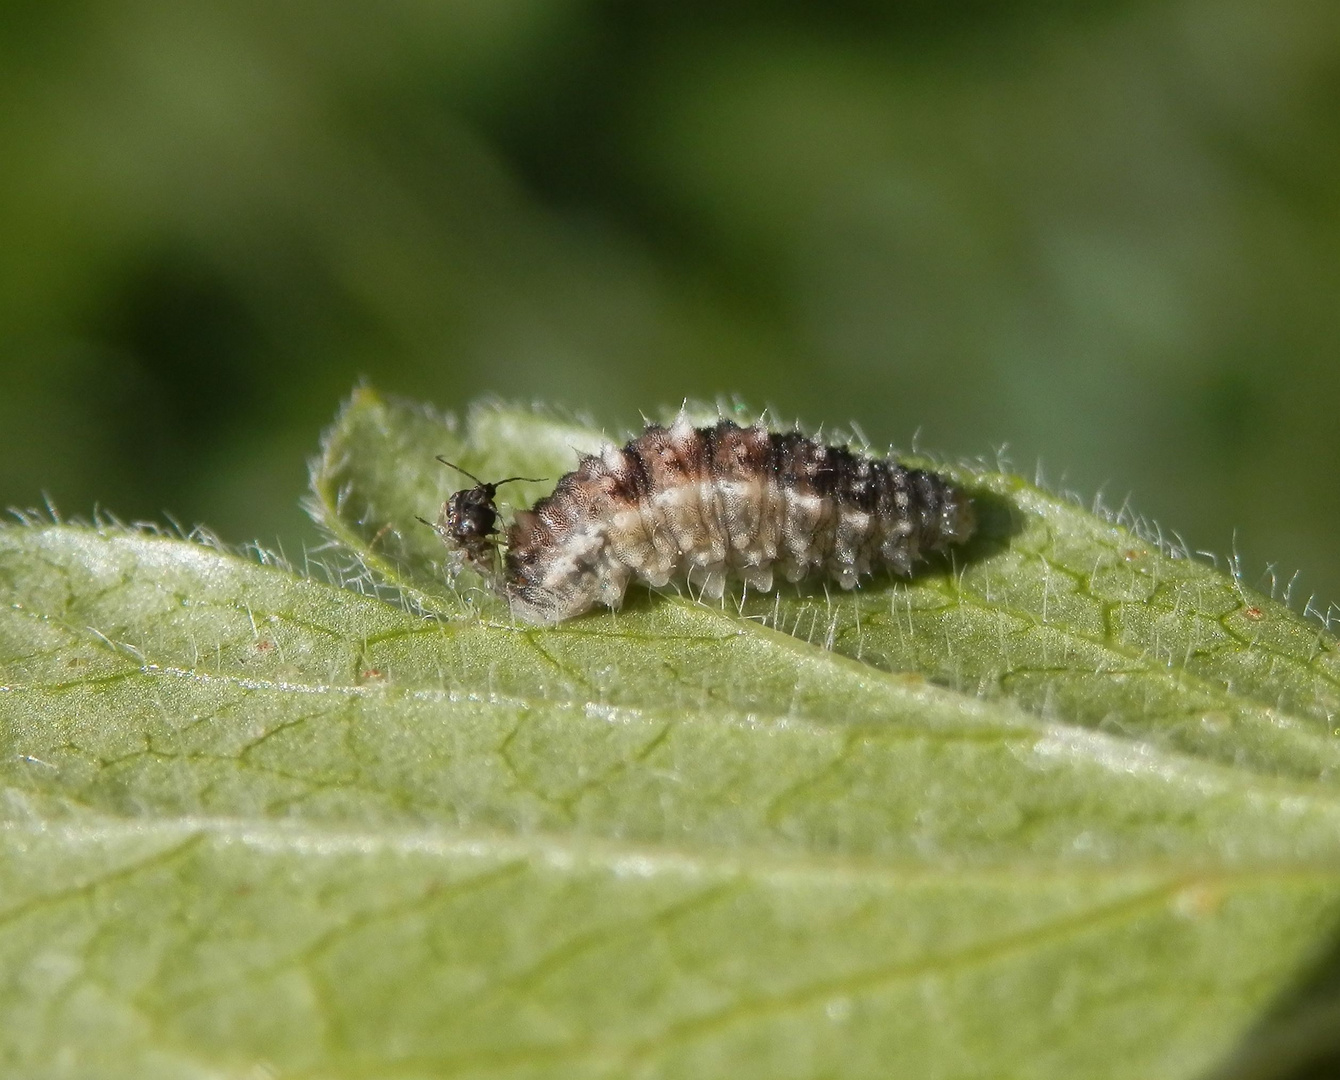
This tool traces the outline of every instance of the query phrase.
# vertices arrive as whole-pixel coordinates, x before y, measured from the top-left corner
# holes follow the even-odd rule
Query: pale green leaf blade
[[[1312,778],[1261,773],[948,688],[870,665],[687,598],[637,596],[628,609],[544,630],[512,625],[501,605],[443,579],[436,537],[418,523],[457,481],[431,459],[441,452],[471,469],[552,464],[592,432],[512,410],[480,410],[465,430],[363,391],[328,440],[315,482],[332,528],[381,579],[439,615],[436,619],[179,540],[62,528],[0,531],[0,706],[5,796],[0,873],[0,1058],[18,1075],[857,1077],[994,1075],[1192,1077],[1223,1059],[1327,945],[1340,901],[1340,801]]]

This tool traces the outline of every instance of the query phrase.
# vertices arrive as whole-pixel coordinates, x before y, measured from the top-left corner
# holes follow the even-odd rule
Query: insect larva
[[[710,599],[720,598],[732,573],[759,591],[772,589],[775,570],[794,583],[819,572],[831,575],[845,590],[855,587],[861,577],[883,568],[907,576],[920,556],[967,540],[976,528],[972,500],[943,476],[820,443],[797,432],[772,432],[723,420],[713,427],[694,428],[682,414],[670,428],[653,425],[623,447],[607,446],[560,479],[552,493],[515,516],[505,535],[500,570],[495,491],[505,481],[477,483],[450,496],[432,527],[455,557],[477,571],[524,621],[550,625],[584,613],[598,603],[617,609],[633,580],[656,588],[681,579]]]

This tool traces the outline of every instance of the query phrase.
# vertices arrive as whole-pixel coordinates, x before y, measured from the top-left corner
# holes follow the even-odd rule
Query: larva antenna
[[[436,460],[445,465],[456,470],[475,482],[479,487],[494,489],[504,484],[515,481],[532,482],[545,482],[545,478],[532,478],[520,476],[515,476],[492,482],[484,482],[472,473],[447,459],[442,455],[437,455]]]
[[[446,459],[444,455],[437,455],[435,459],[440,463],[457,471],[474,481],[477,485],[484,486],[484,482],[472,473],[460,466]]]

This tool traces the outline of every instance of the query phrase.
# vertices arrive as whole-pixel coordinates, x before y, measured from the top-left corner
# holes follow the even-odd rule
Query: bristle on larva
[[[443,505],[434,529],[454,556],[483,576],[519,617],[534,624],[553,624],[582,614],[599,603],[616,609],[634,580],[655,588],[683,580],[707,598],[720,599],[732,574],[759,591],[771,590],[777,571],[794,583],[816,574],[829,574],[844,590],[856,587],[861,577],[885,568],[907,576],[920,556],[966,541],[976,529],[972,501],[943,476],[822,444],[795,432],[775,432],[722,420],[713,427],[695,428],[682,417],[669,428],[652,425],[622,448],[609,445],[560,479],[553,492],[514,517],[499,551],[495,494],[500,481],[458,491]]]

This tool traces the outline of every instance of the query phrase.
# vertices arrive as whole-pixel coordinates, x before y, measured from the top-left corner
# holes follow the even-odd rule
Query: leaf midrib
[[[1326,859],[1287,859],[1191,862],[1184,858],[1124,858],[1119,862],[1025,856],[1003,860],[889,857],[875,858],[792,849],[748,853],[631,842],[545,830],[518,832],[437,826],[364,828],[315,821],[197,815],[150,819],[92,812],[56,822],[0,821],[0,838],[60,838],[63,844],[96,846],[161,837],[166,846],[205,838],[271,853],[331,858],[383,854],[529,863],[565,871],[577,868],[642,879],[663,875],[722,878],[743,876],[783,884],[825,884],[839,881],[855,886],[874,884],[938,887],[944,882],[992,887],[1071,882],[1108,882],[1127,878],[1176,880],[1184,886],[1215,884],[1227,886],[1275,880],[1326,884],[1340,879],[1340,866]],[[164,846],[137,861],[150,866],[175,847]],[[46,896],[82,891],[82,884]],[[107,872],[118,874],[131,861]]]

